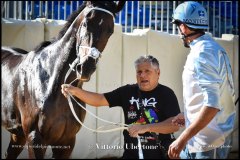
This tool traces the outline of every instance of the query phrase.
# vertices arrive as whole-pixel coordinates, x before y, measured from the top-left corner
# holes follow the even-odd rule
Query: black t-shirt
[[[156,123],[161,122],[165,120],[170,117],[175,116],[180,112],[179,106],[176,95],[174,93],[171,89],[163,85],[159,84],[156,88],[151,91],[140,91],[137,84],[131,85],[126,85],[104,94],[104,95],[108,102],[110,107],[120,106],[123,110],[126,124],[141,124]],[[161,157],[159,147],[156,142],[156,134],[148,132],[147,133],[139,135],[141,140],[144,158],[154,158],[158,159]],[[134,158],[138,159],[138,142],[137,138],[130,137],[128,131],[124,129],[123,133],[124,137],[124,149],[125,149],[123,157],[130,158]],[[159,137],[162,137],[164,139],[169,138],[170,140],[171,134],[159,134]]]

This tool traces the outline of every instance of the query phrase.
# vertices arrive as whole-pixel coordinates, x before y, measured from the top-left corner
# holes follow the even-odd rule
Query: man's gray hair
[[[145,56],[141,56],[133,63],[135,64],[135,68],[137,68],[138,65],[142,63],[147,62],[151,64],[152,66],[153,67],[157,69],[159,69],[159,64],[158,60],[154,57],[150,55],[143,55]]]

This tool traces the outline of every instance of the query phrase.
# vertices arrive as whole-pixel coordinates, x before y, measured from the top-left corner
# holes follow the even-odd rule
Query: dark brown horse
[[[5,155],[7,159],[17,158],[26,144],[28,146],[29,158],[43,158],[47,147],[51,146],[53,154],[53,158],[69,158],[73,150],[75,143],[76,135],[82,126],[76,120],[70,110],[67,99],[61,93],[61,84],[65,83],[69,83],[78,78],[75,85],[82,83],[89,80],[91,75],[96,69],[96,64],[101,53],[104,49],[110,36],[111,36],[114,30],[114,15],[121,10],[125,2],[121,1],[117,3],[109,1],[88,1],[83,3],[77,11],[72,14],[56,39],[51,41],[41,43],[35,50],[28,53],[20,49],[3,47],[1,55],[2,79],[2,102],[1,106],[2,118],[2,125],[10,132],[11,136],[9,145]],[[84,120],[85,112],[74,103],[74,108],[80,120]],[[76,70],[76,73],[69,70],[69,65],[71,65],[72,70]]]

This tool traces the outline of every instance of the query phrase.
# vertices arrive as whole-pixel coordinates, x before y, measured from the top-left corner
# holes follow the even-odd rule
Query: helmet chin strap
[[[180,37],[183,41],[184,42],[184,46],[187,48],[190,48],[189,43],[190,45],[190,41],[186,41],[188,40],[186,38],[194,35],[198,33],[196,32],[190,34],[188,35],[183,35],[185,34],[181,33]]]
[[[184,46],[188,48],[191,47],[189,45],[190,41],[187,41],[186,38],[193,36],[200,33],[202,35],[206,34],[204,33],[206,32],[194,32],[190,34],[186,35],[185,35],[181,32],[180,38],[184,41]],[[180,29],[180,28],[179,27],[179,29]]]

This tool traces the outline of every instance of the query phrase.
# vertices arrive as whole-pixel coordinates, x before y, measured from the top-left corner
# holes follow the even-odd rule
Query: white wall
[[[92,76],[90,81],[84,84],[83,88],[90,91],[102,93],[110,91],[116,88],[129,83],[136,83],[134,61],[140,56],[146,54],[150,54],[154,56],[159,60],[161,70],[159,82],[172,88],[177,96],[182,111],[183,110],[182,85],[181,75],[183,70],[183,68],[189,49],[183,47],[181,40],[175,35],[170,35],[166,33],[149,30],[136,30],[132,33],[122,33],[122,29],[120,25],[115,25],[115,32],[110,38],[106,47],[103,52],[102,57],[99,62],[97,70]],[[2,45],[17,47],[30,51],[37,45],[44,40],[48,40],[57,35],[60,30],[66,21],[57,21],[53,20],[39,19],[32,21],[8,20],[2,19]],[[109,133],[94,133],[84,128],[82,128],[78,133],[75,147],[72,154],[71,158],[90,158],[121,157],[123,150],[121,149],[98,149],[96,145],[101,146],[106,145],[123,147],[123,139],[121,131],[117,131]],[[227,35],[223,35],[223,38],[216,39],[226,50],[228,53],[233,67],[234,79],[237,96],[238,98],[238,81],[239,61],[238,63],[239,49],[238,36]],[[118,107],[109,109],[108,106],[97,109],[87,105],[87,109],[103,119],[115,122],[124,122],[122,110]],[[108,124],[102,122],[87,114],[84,123],[87,126],[94,129]],[[2,128],[2,157],[3,159],[8,144],[9,134]],[[234,138],[235,140],[233,146],[234,150],[238,150],[238,143],[239,139],[238,134],[238,127],[234,134]],[[27,152],[25,149],[19,158],[27,158],[28,156]],[[50,158],[52,153],[48,150],[45,158]],[[182,130],[176,133],[177,137],[181,132]],[[236,121],[236,127],[238,124],[238,117]]]

